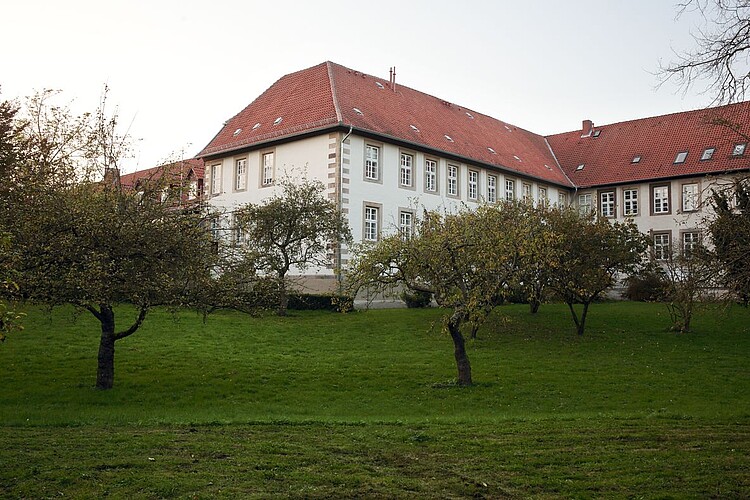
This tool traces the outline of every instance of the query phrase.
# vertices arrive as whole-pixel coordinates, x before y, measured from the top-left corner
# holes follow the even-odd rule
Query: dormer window
[[[631,164],[636,164],[641,162],[642,156],[641,155],[637,155],[633,157],[631,161]]]
[[[674,164],[680,164],[684,163],[687,157],[688,153],[688,151],[683,151],[678,153],[674,161]]]
[[[706,148],[703,152],[702,156],[701,157],[701,161],[705,161],[711,159],[715,151],[715,148]]]
[[[733,149],[732,156],[743,156],[746,148],[747,143],[737,143],[739,144],[735,144]]]

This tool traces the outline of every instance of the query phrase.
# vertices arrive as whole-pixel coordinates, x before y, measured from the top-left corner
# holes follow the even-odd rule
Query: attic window
[[[545,168],[546,168],[551,171],[552,171],[552,169],[549,165],[545,164],[544,163]]]
[[[279,118],[276,118],[273,124],[273,125],[277,125],[281,123],[283,119],[282,117],[277,117]]]
[[[443,136],[448,140],[448,141],[453,142],[455,141],[447,134]]]
[[[363,115],[363,112],[359,109],[355,107],[354,109],[353,107],[353,110],[356,114],[361,115]]]
[[[715,151],[715,148],[706,148],[703,152],[702,156],[701,157],[701,161],[705,161],[711,159]]]
[[[688,151],[683,151],[678,153],[673,163],[676,164],[680,164],[684,163],[688,154]]]
[[[252,130],[255,130],[261,126],[261,125],[259,122],[255,124],[252,128]]]
[[[732,156],[743,156],[746,148],[747,143],[737,143],[739,144],[735,144],[733,149]]]
[[[521,162],[520,156],[519,158],[517,155],[514,155],[514,159],[515,159],[520,162]]]
[[[418,132],[420,132],[419,128],[414,125],[410,125],[410,127],[413,131]]]
[[[507,125],[505,125],[505,127],[509,132],[513,130]]]
[[[576,169],[576,171],[582,171],[584,169],[585,165],[586,164],[579,164]]]
[[[596,130],[595,132],[594,130],[593,137],[595,137],[595,138],[600,136],[601,132],[601,130]]]
[[[641,162],[642,156],[641,155],[637,155],[633,157],[631,161],[631,164],[636,164]]]
[[[470,119],[474,119],[474,116],[469,112],[465,112],[465,113]]]
[[[234,131],[233,136],[236,136],[240,134],[242,130],[242,128],[239,128]]]
[[[381,82],[377,82],[377,80],[375,83],[378,88],[383,89],[385,88],[383,84]]]
[[[498,154],[497,153],[493,148],[489,147],[487,147],[487,149],[490,153],[494,154]]]

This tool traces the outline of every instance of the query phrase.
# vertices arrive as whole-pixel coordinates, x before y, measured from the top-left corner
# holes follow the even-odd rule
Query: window
[[[542,203],[546,203],[547,199],[547,188],[543,187],[539,187],[538,190],[539,197],[539,201]]]
[[[651,196],[652,202],[651,211],[651,215],[662,215],[671,213],[670,204],[670,185],[653,185],[651,188]]]
[[[526,183],[522,183],[522,196],[524,200],[531,200],[532,198],[532,188],[531,184]]]
[[[413,155],[405,153],[401,153],[400,158],[400,185],[404,187],[412,187],[412,179]]]
[[[479,173],[473,170],[469,170],[468,175],[467,191],[467,195],[470,200],[476,200],[478,197],[478,181]]]
[[[516,198],[515,187],[515,181],[511,179],[505,179],[505,199],[508,201],[512,201]]]
[[[609,218],[615,217],[615,191],[608,191],[606,192],[602,192],[599,194],[600,208],[600,215],[604,217]]]
[[[568,204],[567,197],[567,193],[560,191],[558,191],[558,206],[562,207],[566,207]]]
[[[699,192],[697,183],[691,183],[687,184],[682,184],[682,212],[688,212],[695,211],[698,209],[699,201]]]
[[[671,252],[671,232],[659,232],[653,234],[653,251],[654,259],[662,261],[669,260]]]
[[[268,186],[273,185],[274,181],[274,152],[268,152],[263,154],[262,153],[261,185],[264,186]]]
[[[715,148],[708,148],[703,151],[703,152],[700,160],[703,161],[710,160],[715,152]]]
[[[488,175],[487,182],[487,201],[490,203],[497,203],[497,176],[493,175]]]
[[[623,192],[623,215],[627,217],[632,216],[638,215],[638,189],[624,189]]]
[[[747,143],[737,143],[739,144],[735,144],[733,149],[732,156],[743,156],[746,148]]]
[[[212,217],[210,220],[210,229],[212,241],[216,242],[219,240],[220,232],[220,223],[218,217]]]
[[[585,168],[585,164],[580,164],[576,167],[576,171],[581,171]]]
[[[379,157],[380,147],[368,144],[365,146],[365,171],[364,175],[366,180],[376,181],[380,180]]]
[[[379,236],[380,222],[380,207],[373,205],[365,205],[364,210],[364,224],[363,239],[366,241],[377,241]]]
[[[235,165],[235,190],[244,190],[246,187],[246,179],[247,167],[246,169],[247,160],[244,158],[236,160]]]
[[[245,233],[242,226],[239,223],[236,217],[233,220],[233,226],[232,237],[234,245],[241,245],[245,240]]]
[[[194,180],[189,183],[188,188],[188,194],[187,196],[188,200],[192,200],[198,197],[198,180]]]
[[[458,196],[458,167],[454,165],[449,164],[447,171],[447,194],[450,196]]]
[[[632,164],[640,163],[642,156],[640,155],[635,155],[631,161]]]
[[[701,241],[701,237],[700,232],[696,231],[688,231],[682,233],[682,255],[686,257],[692,256],[698,249],[700,245]]]
[[[679,164],[684,163],[687,157],[688,153],[687,151],[682,151],[677,154],[674,161],[674,164]]]
[[[211,194],[216,195],[220,194],[221,190],[220,182],[221,164],[216,164],[211,167],[211,175],[210,179],[211,185]]]
[[[425,191],[430,192],[437,192],[437,163],[435,160],[425,159]]]
[[[588,214],[592,212],[592,196],[590,193],[578,195],[578,205],[579,213],[584,214]]]
[[[399,231],[402,238],[407,239],[411,238],[413,234],[413,230],[414,216],[411,211],[405,211],[401,210],[399,214]]]

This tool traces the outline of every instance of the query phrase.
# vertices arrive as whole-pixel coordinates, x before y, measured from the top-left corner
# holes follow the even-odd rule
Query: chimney
[[[594,125],[592,121],[587,119],[588,120],[583,120],[582,125],[582,133],[581,137],[588,137],[592,134]]]
[[[390,68],[389,72],[390,76],[390,84],[391,88],[395,93],[396,89],[396,82],[395,84],[396,78],[396,70],[395,66]]]

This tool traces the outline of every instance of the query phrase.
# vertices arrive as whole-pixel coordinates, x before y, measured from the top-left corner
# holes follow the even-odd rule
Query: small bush
[[[625,298],[635,301],[650,302],[659,301],[665,299],[666,289],[666,278],[663,271],[657,268],[651,268],[631,276],[626,279],[627,288],[623,294]]]
[[[345,312],[350,311],[353,307],[354,298],[343,295],[327,294],[304,294],[294,293],[289,295],[288,309],[293,310],[324,310],[336,312]]]
[[[430,307],[432,299],[432,295],[430,292],[418,291],[411,291],[405,290],[401,295],[401,299],[404,301],[408,308],[423,308]]]

